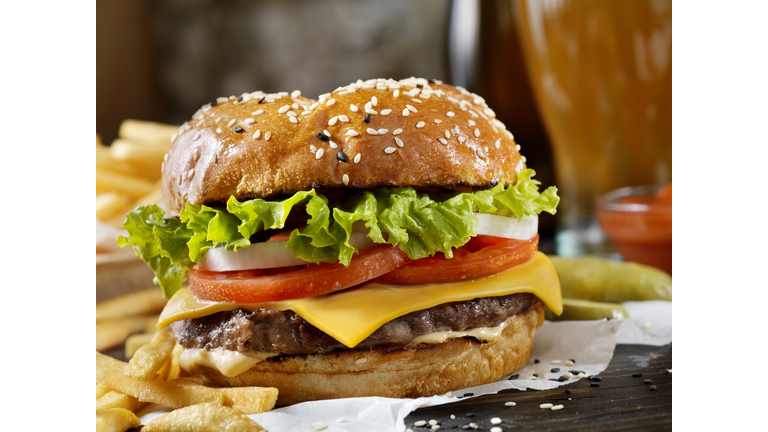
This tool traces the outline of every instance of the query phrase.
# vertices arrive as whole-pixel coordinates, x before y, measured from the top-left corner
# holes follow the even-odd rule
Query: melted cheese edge
[[[204,302],[194,298],[188,288],[181,289],[169,301],[159,319],[158,328],[164,328],[176,321],[204,317],[215,313],[237,309],[256,310],[262,308],[277,310],[292,310],[313,325],[348,347],[354,347],[388,321],[411,312],[429,308],[446,302],[463,301],[484,297],[502,296],[519,293],[531,293],[537,296],[557,315],[562,314],[562,300],[559,281],[554,267],[549,259],[542,252],[537,252],[532,259],[525,263],[494,275],[472,280],[458,282],[415,285],[392,285],[369,283],[357,288],[319,296],[285,301],[251,304]]]

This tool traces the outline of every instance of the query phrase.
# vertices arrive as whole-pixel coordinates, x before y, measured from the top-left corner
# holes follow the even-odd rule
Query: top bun
[[[172,144],[164,162],[162,183],[167,213],[177,215],[187,202],[198,205],[224,203],[232,196],[241,201],[256,198],[274,198],[313,188],[373,188],[383,186],[405,186],[462,190],[487,188],[497,184],[513,184],[526,162],[513,138],[482,98],[463,89],[432,80],[412,78],[399,81],[379,79],[357,82],[320,96],[318,101],[302,97],[299,92],[268,94],[259,91],[237,97],[221,98],[202,107],[171,140]]]

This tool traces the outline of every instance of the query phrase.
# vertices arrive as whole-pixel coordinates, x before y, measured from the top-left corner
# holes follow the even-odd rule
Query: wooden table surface
[[[429,420],[436,420],[440,430],[470,430],[490,431],[492,427],[500,427],[502,431],[519,430],[544,431],[660,431],[672,429],[672,374],[666,371],[672,369],[672,345],[659,347],[636,345],[617,345],[614,356],[606,370],[600,373],[601,381],[582,380],[550,390],[506,390],[499,393],[471,398],[440,406],[421,408],[408,415],[405,420],[406,427],[418,432],[431,430]],[[565,405],[562,410],[541,409],[540,404]],[[419,427],[413,424],[424,419],[428,425]],[[492,424],[491,419],[496,417],[502,420],[501,424]],[[509,401],[515,402],[517,406],[509,407],[504,405]],[[633,377],[634,373],[642,373],[642,377]],[[593,387],[592,383],[597,383],[600,387]],[[649,379],[653,383],[643,383]]]

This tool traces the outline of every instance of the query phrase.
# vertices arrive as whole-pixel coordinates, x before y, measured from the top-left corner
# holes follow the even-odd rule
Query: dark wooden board
[[[477,423],[478,430],[487,431],[496,426],[504,431],[515,430],[554,431],[660,431],[672,429],[672,374],[666,371],[672,368],[672,345],[660,347],[637,345],[617,345],[613,358],[606,370],[600,375],[599,387],[591,387],[594,381],[582,380],[550,390],[538,391],[505,390],[497,394],[469,398],[448,404],[418,409],[405,418],[405,427],[417,432],[431,430],[428,422],[426,427],[417,427],[413,424],[420,420],[437,420],[441,430],[463,430],[471,422]],[[541,409],[540,404],[565,405],[562,410]],[[490,423],[493,417],[499,417],[503,422],[497,425]],[[514,401],[517,406],[511,407],[504,406],[506,401]],[[633,373],[643,373],[642,377],[633,377]],[[651,379],[653,384],[644,384],[645,379]],[[657,390],[650,390],[651,385],[655,385]],[[571,394],[566,393],[566,389],[571,389]]]

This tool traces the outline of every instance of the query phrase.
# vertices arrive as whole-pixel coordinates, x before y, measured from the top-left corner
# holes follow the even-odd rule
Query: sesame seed
[[[358,132],[357,132],[353,130],[348,130],[347,133],[348,136],[357,136],[359,135]]]
[[[350,106],[351,111],[356,112],[358,111],[358,109],[356,105],[352,104]]]
[[[234,119],[233,119],[228,122],[227,127],[230,127],[235,124],[236,120]]]
[[[571,378],[575,375],[573,373],[569,372],[568,372],[563,375],[564,376],[567,378]]]
[[[399,95],[399,89],[396,89],[393,93],[393,97],[397,98]]]
[[[343,162],[347,162],[347,157],[345,153],[341,151],[340,150],[337,154],[337,159]]]
[[[560,370],[560,368],[552,368],[551,371],[553,373],[559,372]]]
[[[564,405],[560,404],[558,405],[556,405],[551,408],[551,410],[560,410],[564,408]]]
[[[462,143],[467,139],[463,136],[459,136],[458,139],[459,142]]]
[[[444,133],[445,133],[445,137],[448,139],[450,139],[451,135],[451,133],[447,130],[445,130]]]
[[[652,325],[652,323],[648,322],[645,323],[641,326],[646,329],[650,328]]]
[[[373,96],[371,100],[373,106],[377,106],[377,100],[376,96]]]
[[[349,421],[347,419],[342,417],[343,418],[338,418],[337,421],[339,423],[344,423]]]
[[[447,145],[447,140],[444,138],[441,137],[437,139],[444,145]]]
[[[328,141],[330,139],[329,136],[323,133],[317,133],[318,138],[319,138],[323,141]]]
[[[436,420],[433,419],[429,421],[429,424],[433,426],[438,424]]]
[[[402,148],[403,146],[404,148],[404,144],[403,142],[400,138],[396,137],[395,136],[395,141],[397,146]]]
[[[378,131],[377,131],[379,135],[382,135],[387,133],[388,131],[388,129],[385,129],[381,128],[383,129],[378,129]]]
[[[316,102],[309,107],[310,110],[314,110],[319,104],[319,102]]]
[[[474,121],[470,119],[469,121],[468,119],[468,123],[470,126],[474,126],[476,125],[475,121]]]
[[[261,110],[257,110],[251,114],[257,116],[263,114],[264,111],[260,109]]]
[[[371,109],[365,109],[365,112],[369,114],[378,114],[375,110]]]
[[[315,152],[316,154],[317,148],[317,147],[313,145],[310,145],[310,152],[314,154]]]
[[[553,404],[551,403],[540,404],[540,408],[545,409],[549,409],[553,407]]]
[[[388,147],[384,149],[384,152],[387,154],[391,154],[395,152],[396,151],[396,147]]]
[[[316,159],[320,159],[323,155],[324,153],[324,149],[320,148],[321,149],[318,149],[315,155]]]
[[[335,125],[338,120],[338,116],[335,116],[329,120],[328,125],[331,126]]]
[[[269,140],[271,136],[271,132],[267,131],[264,136],[265,141],[266,140]]]
[[[349,122],[349,118],[345,115],[339,115],[338,118],[341,122]]]
[[[498,427],[499,426],[495,426],[490,429],[490,432],[503,432],[502,428]]]
[[[449,117],[454,117],[455,113],[454,115],[454,112],[450,111],[445,114]]]
[[[425,126],[425,122],[421,121],[416,124],[416,128],[423,128]]]
[[[329,143],[330,147],[334,149],[338,148],[337,144],[335,142],[331,141],[329,141]]]
[[[406,108],[411,111],[415,113],[418,111],[414,108],[414,107],[410,105],[406,105]]]
[[[655,391],[657,388],[657,386],[655,385],[651,385],[649,388],[650,390]]]
[[[218,102],[223,103],[228,101],[229,99],[225,97],[219,97],[215,100]]]
[[[458,124],[453,130],[452,128],[452,132],[456,135],[460,133],[460,130]]]
[[[408,116],[410,112],[407,108],[405,110],[404,108],[402,115],[404,116]]]
[[[361,154],[359,152],[352,161],[356,164],[360,162],[361,158]]]
[[[672,373],[672,369],[667,369],[666,372],[670,374]]]
[[[418,99],[412,99],[412,101],[418,103],[422,103],[422,101]]]
[[[534,362],[534,364],[536,364],[540,363],[540,360],[539,359],[535,359]]]
[[[328,106],[329,106],[333,105],[336,101],[335,99],[331,99],[326,102],[327,107]]]
[[[391,109],[386,109],[381,111],[381,115],[387,115],[391,113]]]
[[[475,137],[479,137],[480,133],[479,129],[477,127],[474,131],[474,133]]]
[[[331,135],[327,130],[323,130],[323,133],[330,138],[331,136]]]
[[[399,128],[394,131],[393,130],[393,135],[397,135],[401,133],[402,133],[403,130],[400,128]]]
[[[255,120],[251,118],[248,118],[244,120],[244,123],[247,124],[252,124],[256,121]]]
[[[373,135],[378,135],[378,131],[375,129],[371,128],[367,128],[366,131],[368,134]]]
[[[572,366],[574,365],[574,361],[570,359],[565,362],[566,367],[567,366]],[[497,140],[495,144],[495,147],[498,149],[500,146],[500,141],[502,140]]]
[[[344,185],[348,185],[349,183],[349,178],[348,174],[345,173],[342,177],[342,181]],[[365,360],[363,359],[360,359],[357,361],[361,360]]]
[[[508,380],[515,380],[519,378],[519,374],[515,374],[511,376],[510,376]]]
[[[640,373],[633,373],[632,376],[635,377],[640,377],[644,374]]]
[[[491,424],[497,425],[502,423],[502,420],[500,418],[496,417],[495,417],[490,420]]]
[[[521,149],[521,147],[518,143],[516,146],[516,150],[519,152]]]
[[[221,129],[219,128],[217,128],[216,131],[216,133],[221,133]]]
[[[592,382],[590,385],[592,386],[590,387],[600,387],[600,383],[596,382]]]
[[[372,107],[372,102],[367,102],[365,105],[365,109],[371,109]]]
[[[262,96],[262,97],[258,102],[258,104],[260,104],[264,102],[266,98],[266,96]]]
[[[645,384],[651,384],[654,382],[650,379],[646,379],[642,382]]]
[[[591,376],[589,379],[592,381],[602,381],[602,377],[598,376]]]
[[[286,112],[290,109],[290,105],[284,105],[277,111],[282,114]]]
[[[516,403],[511,401],[509,401],[505,403],[505,406],[516,406]]]
[[[442,121],[438,119],[434,119],[434,121],[437,125],[438,124],[442,123]]]
[[[285,114],[288,116],[291,117],[295,117],[298,115],[293,111],[289,111]]]
[[[364,120],[367,124],[368,123],[371,121],[371,116],[370,114],[366,114],[365,118],[364,116]]]
[[[298,121],[296,117],[295,116],[291,116],[290,118],[289,116],[289,120],[293,123],[298,123]]]
[[[563,362],[560,360],[553,360],[552,359],[551,364],[560,364]]]
[[[428,423],[424,420],[419,420],[421,421],[416,421],[413,426],[420,427],[424,426]]]
[[[297,90],[294,90],[291,94],[291,96],[295,98],[296,97],[300,96],[301,95],[301,91]]]

